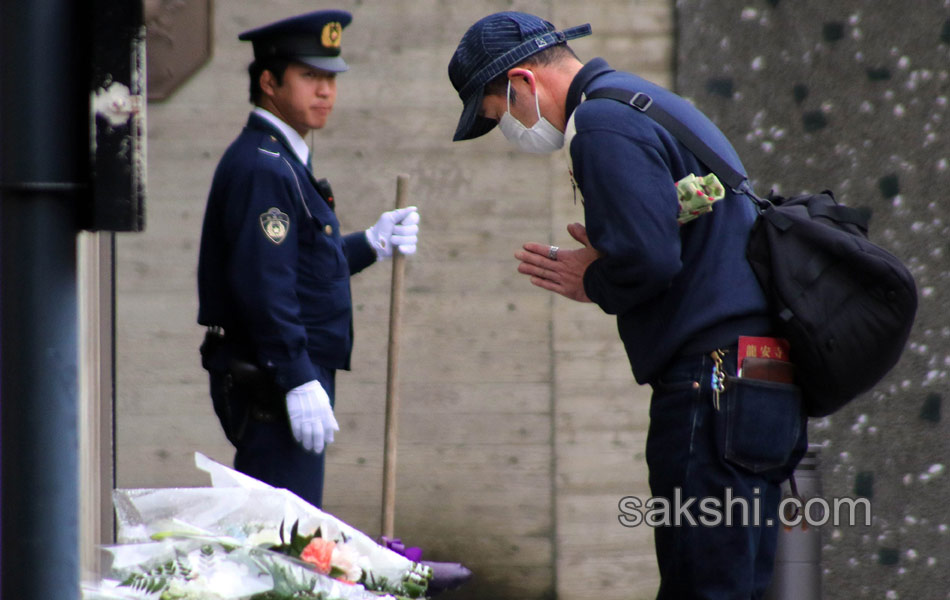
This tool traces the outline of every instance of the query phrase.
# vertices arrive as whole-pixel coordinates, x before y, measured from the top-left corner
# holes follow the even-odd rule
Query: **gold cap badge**
[[[342,26],[340,22],[328,22],[323,28],[321,38],[322,45],[327,48],[341,48]]]
[[[281,244],[286,238],[289,230],[290,222],[289,216],[275,207],[260,215],[260,222],[264,233],[269,240],[275,244]]]

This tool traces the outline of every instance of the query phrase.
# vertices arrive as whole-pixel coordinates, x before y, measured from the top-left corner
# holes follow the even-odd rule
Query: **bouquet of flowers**
[[[167,538],[160,542],[115,546],[107,549],[113,558],[108,575],[94,585],[84,585],[83,600],[347,600],[394,600],[393,596],[372,593],[361,586],[345,583],[325,576],[292,559],[264,549],[236,545],[228,539],[198,536]]]
[[[378,600],[382,598],[423,598],[432,575],[432,570],[376,543],[369,537],[335,517],[316,508],[286,490],[274,488],[195,453],[197,466],[211,475],[212,488],[194,488],[115,490],[113,497],[117,515],[119,545],[105,548],[112,562],[98,583],[84,587],[84,600],[292,600]]]

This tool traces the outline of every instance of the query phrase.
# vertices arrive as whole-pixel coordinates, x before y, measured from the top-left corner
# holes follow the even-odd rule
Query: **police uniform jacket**
[[[199,309],[198,322],[203,325],[223,327],[229,346],[271,372],[278,386],[285,391],[318,377],[313,364],[332,369],[348,369],[353,342],[350,276],[374,262],[377,257],[362,231],[342,237],[331,199],[321,194],[309,168],[302,164],[280,132],[263,118],[252,113],[241,135],[228,147],[214,174],[204,221],[198,267]]]
[[[735,343],[739,335],[767,335],[770,329],[766,299],[744,255],[755,212],[749,200],[728,190],[726,197],[714,205],[714,210],[680,227],[676,219],[679,211],[675,182],[691,173],[702,176],[710,170],[656,121],[631,107],[609,99],[584,100],[584,93],[606,86],[648,93],[658,104],[684,122],[743,174],[744,169],[735,151],[721,131],[686,100],[635,75],[612,70],[603,59],[595,59],[583,67],[570,86],[567,99],[569,153],[573,177],[584,201],[586,228],[592,245],[605,254],[588,267],[583,281],[587,296],[606,312],[617,315],[619,331],[638,383],[651,383],[676,356],[708,351]]]

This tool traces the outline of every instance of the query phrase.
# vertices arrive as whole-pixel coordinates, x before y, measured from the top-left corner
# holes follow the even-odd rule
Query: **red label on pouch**
[[[738,343],[738,347],[737,368],[741,371],[743,359],[747,357],[764,358],[782,361],[789,361],[789,350],[790,346],[787,340],[780,338],[765,337],[739,336]]]

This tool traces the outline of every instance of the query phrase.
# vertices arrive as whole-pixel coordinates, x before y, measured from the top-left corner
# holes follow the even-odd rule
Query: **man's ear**
[[[507,73],[508,78],[513,84],[517,81],[522,81],[528,84],[532,95],[536,93],[536,75],[530,70],[522,68],[512,68]]]
[[[259,80],[260,87],[263,93],[269,96],[273,96],[277,83],[274,75],[270,70],[266,69],[261,72]]]

